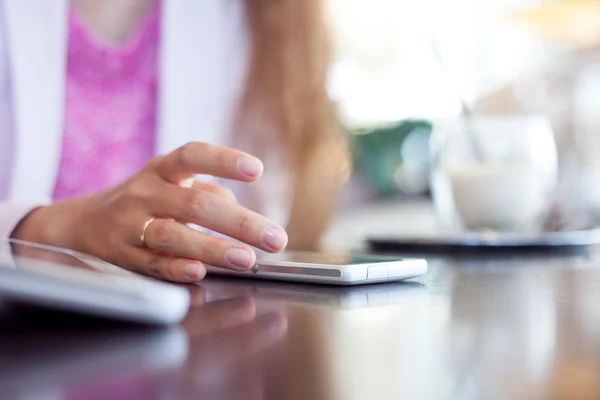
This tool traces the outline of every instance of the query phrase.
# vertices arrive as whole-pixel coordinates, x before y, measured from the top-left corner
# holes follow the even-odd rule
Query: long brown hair
[[[346,148],[336,118],[335,110],[326,90],[327,77],[331,62],[332,49],[322,0],[246,0],[247,22],[251,37],[251,55],[246,87],[241,103],[241,108],[259,104],[264,117],[272,128],[273,135],[286,159],[291,161],[293,177],[293,188],[290,220],[287,228],[290,238],[290,248],[309,249],[315,247],[335,208],[338,190],[347,170]]]

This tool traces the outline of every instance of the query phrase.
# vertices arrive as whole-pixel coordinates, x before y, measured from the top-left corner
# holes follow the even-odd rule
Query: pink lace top
[[[101,44],[91,35],[75,12],[71,11],[69,19],[64,131],[62,142],[62,154],[54,194],[54,200],[91,193],[121,183],[145,165],[155,153],[155,136],[157,92],[157,57],[159,40],[160,8],[156,7],[125,44],[115,47]]]

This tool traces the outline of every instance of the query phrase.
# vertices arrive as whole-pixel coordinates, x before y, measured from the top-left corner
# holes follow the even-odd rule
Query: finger
[[[149,248],[158,252],[184,258],[198,260],[206,264],[214,266],[236,270],[247,270],[253,267],[256,261],[256,254],[249,246],[226,239],[213,236],[193,229],[181,223],[168,219],[156,219],[147,228],[145,234],[145,245]]]
[[[210,302],[201,307],[191,310],[182,323],[182,326],[191,337],[212,333],[242,325],[252,321],[255,317],[256,312],[255,303],[249,298],[239,297]]]
[[[273,252],[281,251],[286,247],[288,239],[286,232],[281,228],[263,216],[213,193],[184,188],[175,185],[171,185],[157,192],[153,199],[153,209],[149,211],[154,215],[165,218],[171,218],[184,223],[192,223],[220,233],[266,251]]]
[[[204,264],[197,260],[167,256],[148,249],[133,247],[128,247],[125,251],[125,262],[120,264],[126,268],[138,273],[173,282],[182,283],[194,283],[203,279],[206,274],[206,270]]]
[[[236,196],[232,190],[221,185],[216,184],[207,182],[194,181],[191,187],[192,189],[200,191],[204,191],[215,194],[230,200],[234,202],[237,202]]]
[[[155,168],[157,173],[164,179],[172,183],[176,183],[195,174],[204,174],[229,179],[250,182],[259,178],[263,171],[263,164],[259,159],[237,150],[218,146],[206,143],[193,142],[185,145],[160,159]]]

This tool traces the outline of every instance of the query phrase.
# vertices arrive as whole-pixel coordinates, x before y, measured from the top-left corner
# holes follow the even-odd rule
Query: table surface
[[[182,325],[166,329],[150,329],[0,303],[0,399],[221,399],[311,399],[600,399],[600,257],[587,254],[571,255],[544,253],[536,255],[497,254],[495,259],[476,257],[430,259],[430,273],[411,282],[346,288],[213,278],[188,287],[192,294],[192,306]],[[358,212],[349,209],[339,216],[326,236],[331,247],[356,247],[369,232],[392,231],[428,232],[436,228],[429,204],[417,202],[400,207],[392,202]]]
[[[194,399],[509,399],[600,399],[600,269],[593,257],[581,256],[536,258],[431,260],[429,274],[413,282],[345,288],[212,278],[190,288],[194,304],[182,325],[168,329],[149,329],[31,309],[4,305],[0,319],[0,399]]]

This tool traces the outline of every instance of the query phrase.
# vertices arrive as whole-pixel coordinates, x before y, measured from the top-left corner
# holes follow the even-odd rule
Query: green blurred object
[[[390,125],[368,129],[358,129],[350,130],[350,140],[353,156],[354,168],[373,188],[377,195],[383,197],[396,194],[400,191],[395,176],[399,168],[404,162],[401,151],[404,140],[413,132],[425,132],[430,136],[432,129],[432,125],[430,121],[419,119],[410,119],[397,122]]]

